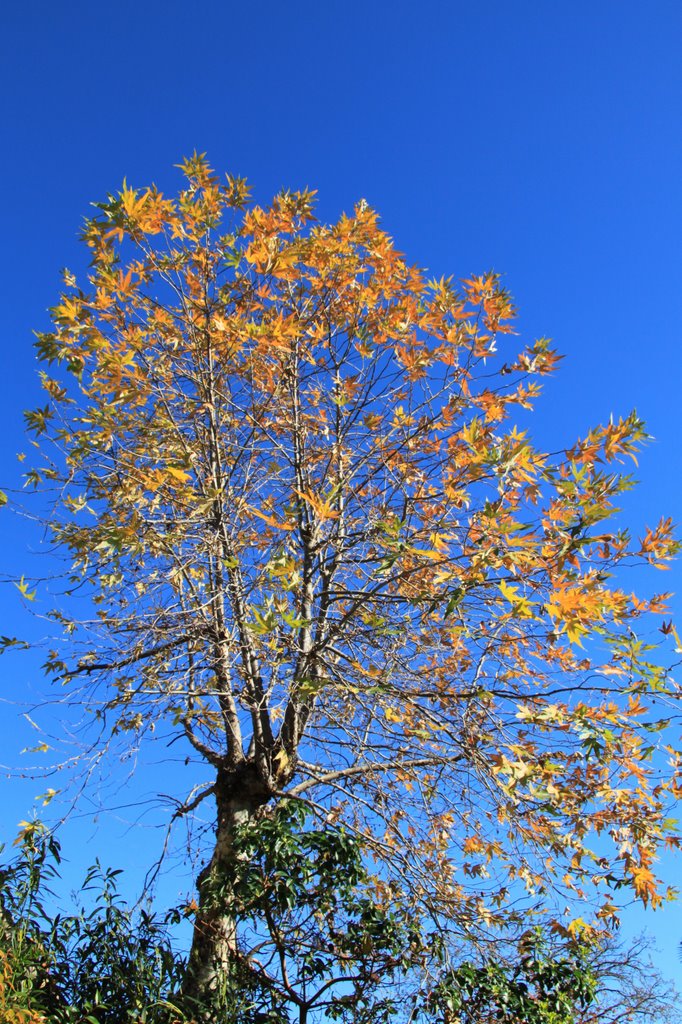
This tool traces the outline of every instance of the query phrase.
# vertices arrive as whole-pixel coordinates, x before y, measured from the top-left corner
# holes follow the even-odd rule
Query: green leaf
[[[14,637],[0,636],[0,654],[1,654],[11,647],[18,647],[22,650],[28,650],[29,646],[27,642]]]

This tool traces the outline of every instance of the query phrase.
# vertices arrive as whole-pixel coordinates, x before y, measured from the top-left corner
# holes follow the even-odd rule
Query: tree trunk
[[[258,809],[270,800],[271,793],[259,776],[256,766],[251,762],[244,762],[238,769],[229,771],[219,768],[215,788],[217,811],[216,843],[211,859],[198,875],[198,908],[195,919],[192,943],[181,994],[193,1016],[201,1020],[214,1020],[213,1014],[227,1007],[230,981],[237,957],[237,932],[238,920],[227,898],[219,896],[221,892],[229,891],[234,877],[238,854],[234,847],[235,831],[254,818]]]

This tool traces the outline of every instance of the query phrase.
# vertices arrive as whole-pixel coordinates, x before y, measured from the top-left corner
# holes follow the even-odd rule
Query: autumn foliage
[[[671,836],[667,808],[679,790],[679,754],[660,739],[676,689],[650,641],[665,611],[665,595],[643,598],[630,593],[633,562],[664,567],[677,548],[668,519],[633,538],[612,519],[645,430],[635,414],[596,428],[558,454],[545,454],[520,427],[558,358],[544,338],[517,352],[512,301],[495,274],[430,281],[406,262],[364,201],[330,227],[315,221],[313,194],[284,192],[268,207],[249,205],[249,190],[239,178],[220,179],[201,156],[182,165],[187,184],[176,199],[127,187],[101,205],[83,233],[93,259],[89,279],[81,288],[72,276],[38,345],[47,404],[27,416],[45,458],[28,479],[58,489],[51,526],[55,542],[69,556],[72,585],[90,596],[94,615],[74,621],[67,601],[55,614],[67,636],[49,663],[112,732],[135,741],[163,720],[186,745],[191,759],[178,817],[209,796],[217,802],[217,846],[200,878],[195,942],[216,969],[188,986],[204,993],[239,942],[239,926],[210,901],[210,874],[229,871],[234,831],[285,799],[298,798],[334,827],[343,822],[362,842],[378,902],[402,899],[456,940],[488,929],[524,927],[531,907],[567,934],[614,916],[620,889],[656,906],[661,898],[655,876],[656,853]],[[674,633],[657,636],[671,653]]]

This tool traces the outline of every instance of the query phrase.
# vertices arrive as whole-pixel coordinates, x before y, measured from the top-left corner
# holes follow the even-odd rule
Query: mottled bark
[[[215,789],[217,812],[216,842],[211,859],[198,875],[198,908],[195,920],[192,944],[181,995],[190,1007],[203,1007],[209,1020],[212,1009],[224,1005],[225,987],[228,983],[237,952],[237,919],[226,898],[220,898],[220,891],[228,890],[235,873],[237,858],[234,842],[236,830],[248,823],[271,797],[272,791],[263,781],[254,763],[246,760],[237,770],[219,769]]]

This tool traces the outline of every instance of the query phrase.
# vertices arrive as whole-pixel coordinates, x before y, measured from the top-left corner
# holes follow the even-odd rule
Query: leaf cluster
[[[303,1009],[314,1019],[378,1023],[395,1019],[406,977],[425,961],[430,945],[423,937],[417,920],[397,901],[390,905],[377,900],[357,839],[341,827],[312,827],[306,807],[298,801],[287,801],[256,823],[237,830],[231,870],[212,884],[208,898],[240,922],[240,948],[226,984],[226,1002],[233,1007],[238,992],[239,1021],[288,1021]]]
[[[456,1021],[460,1024],[485,1024],[495,1022],[507,1024],[573,1024],[596,1000],[599,980],[587,950],[578,945],[561,956],[550,950],[539,929],[527,935],[522,943],[520,960],[510,968],[499,962],[491,961],[482,965],[466,962],[445,973],[428,996],[427,1007],[434,1014],[427,1019],[445,1024]]]
[[[87,873],[81,891],[90,897],[86,905],[74,913],[53,915],[54,886],[59,881],[60,843],[36,822],[24,832],[20,856],[0,872],[0,1018],[8,1024],[161,1024],[175,1017],[170,1000],[180,982],[183,960],[172,948],[165,925],[148,911],[133,912],[125,905],[117,890],[118,870],[104,869],[97,862]]]

